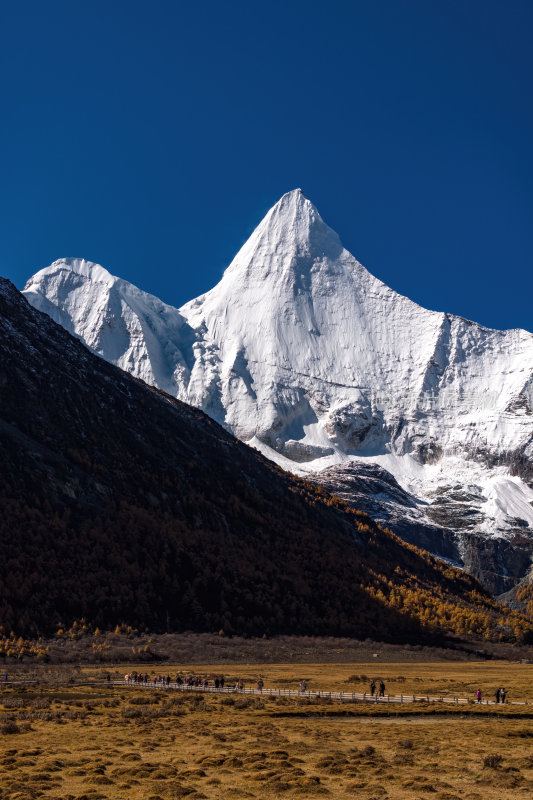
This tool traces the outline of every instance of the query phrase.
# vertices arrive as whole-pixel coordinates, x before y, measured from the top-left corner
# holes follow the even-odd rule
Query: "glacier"
[[[426,310],[375,278],[345,249],[336,233],[325,222],[300,189],[286,193],[263,219],[212,290],[176,309],[115,276],[99,265],[80,259],[62,258],[30,277],[23,292],[34,306],[48,314],[105,359],[174,396],[205,411],[234,434],[288,470],[317,479],[317,473],[339,474],[378,465],[413,499],[412,524],[449,532],[457,561],[478,572],[496,590],[509,588],[528,569],[533,543],[533,334],[520,329],[496,331],[454,315]],[[512,558],[498,556],[499,562],[488,570],[469,555],[472,537],[505,540],[512,550],[525,553],[516,569]]]

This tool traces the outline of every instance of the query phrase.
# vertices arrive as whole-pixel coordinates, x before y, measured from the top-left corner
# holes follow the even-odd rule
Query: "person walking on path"
[[[501,691],[499,687],[496,689],[495,696],[495,702],[496,704],[500,703],[501,695]]]
[[[507,694],[505,688],[501,687],[503,688],[500,688],[500,701],[503,705],[505,703],[506,695]]]
[[[380,697],[384,697],[385,689],[385,685],[383,681],[384,680],[381,680],[379,686],[379,695]]]
[[[476,693],[476,699],[478,703],[481,703],[482,699],[482,693],[479,687]]]
[[[306,689],[306,680],[304,679],[302,679],[300,683],[300,690],[302,694],[305,693]]]
[[[257,687],[258,691],[262,693],[262,691],[264,684],[262,679],[259,679],[257,683]]]
[[[372,680],[370,686],[370,692],[372,697],[374,696],[376,689],[376,684],[374,680]]]

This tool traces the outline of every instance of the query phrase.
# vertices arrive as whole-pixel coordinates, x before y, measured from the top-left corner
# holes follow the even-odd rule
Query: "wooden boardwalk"
[[[467,704],[498,706],[506,705],[523,706],[533,705],[533,701],[507,701],[503,704],[497,704],[495,700],[483,700],[479,703],[473,698],[445,695],[441,696],[404,694],[396,695],[386,694],[381,697],[367,693],[324,691],[315,691],[307,690],[303,692],[297,689],[269,688],[260,689],[253,687],[246,687],[242,689],[226,686],[222,688],[217,688],[213,685],[203,686],[190,686],[174,682],[148,681],[124,680],[120,681],[111,681],[112,685],[118,685],[126,687],[142,689],[149,689],[225,695],[290,697],[294,698],[323,699],[341,702],[357,702],[377,704],[412,704],[419,703],[428,704],[469,705]]]

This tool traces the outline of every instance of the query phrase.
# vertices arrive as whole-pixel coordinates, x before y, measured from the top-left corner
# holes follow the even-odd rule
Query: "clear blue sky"
[[[0,12],[1,109],[0,142],[0,272],[21,287],[33,272],[61,256],[80,256],[100,263],[114,273],[177,306],[214,286],[227,264],[270,206],[286,191],[300,186],[355,256],[376,276],[426,307],[460,314],[494,328],[523,327],[532,330],[533,248],[533,3],[529,0],[376,0],[184,2],[173,0],[6,2]]]

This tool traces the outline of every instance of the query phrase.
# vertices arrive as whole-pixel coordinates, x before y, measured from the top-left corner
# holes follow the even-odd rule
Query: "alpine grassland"
[[[444,800],[494,800],[532,795],[533,784],[533,665],[500,661],[468,662],[381,662],[379,653],[367,663],[289,664],[171,664],[149,669],[150,675],[197,675],[210,681],[223,674],[228,687],[241,679],[245,686],[254,686],[261,677],[265,687],[297,688],[303,679],[311,690],[366,691],[371,680],[383,680],[387,692],[398,694],[457,696],[473,699],[478,687],[491,700],[496,687],[505,686],[509,702],[504,705],[454,705],[414,703],[393,706],[287,697],[249,696],[240,693],[219,695],[113,684],[125,669],[37,665],[24,671],[12,668],[8,683],[0,684],[0,800],[173,800],[177,798],[242,798],[313,797],[415,800],[428,796]],[[512,705],[512,701],[531,699],[532,706]],[[142,663],[127,666],[126,670],[146,670]]]

